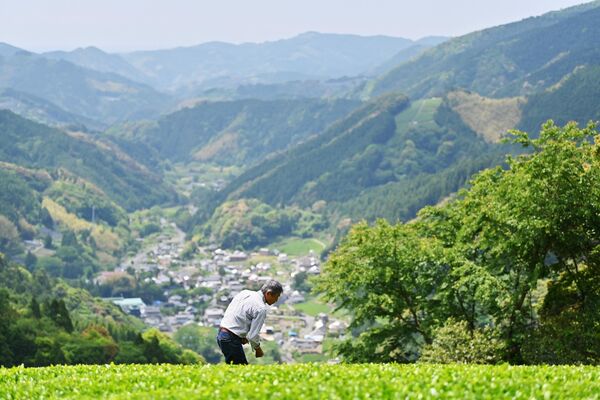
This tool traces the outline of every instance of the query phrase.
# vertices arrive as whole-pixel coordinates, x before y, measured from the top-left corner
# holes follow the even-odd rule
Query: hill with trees
[[[144,325],[133,317],[126,315],[116,306],[92,297],[84,289],[75,289],[58,280],[51,278],[41,269],[30,272],[22,266],[8,262],[0,252],[0,366],[7,367],[21,365],[34,367],[63,364],[153,363],[198,364],[206,362],[200,356],[189,350],[185,350],[167,336],[155,330],[149,330],[143,333]]]
[[[226,199],[255,198],[273,206],[295,204],[308,208],[318,201],[325,201],[332,213],[356,219],[384,217],[393,220],[412,218],[418,209],[427,204],[434,204],[463,185],[472,173],[499,162],[503,154],[498,145],[487,142],[466,126],[455,112],[441,99],[424,100],[412,103],[402,95],[389,95],[371,101],[336,123],[321,134],[285,152],[270,158],[244,172],[213,198],[214,204],[219,204]]]
[[[99,121],[106,125],[127,119],[149,118],[156,115],[169,105],[169,97],[143,84],[132,81],[113,73],[99,72],[81,67],[64,60],[48,59],[32,53],[18,52],[10,56],[0,57],[0,89],[8,88],[43,99],[72,114]]]
[[[151,206],[155,204],[175,200],[176,194],[165,185],[160,174],[135,161],[115,145],[96,136],[82,132],[70,132],[48,127],[22,118],[8,111],[0,111],[0,160],[28,168],[45,169],[56,175],[61,168],[92,183],[122,207],[128,210]]]
[[[483,30],[450,40],[427,51],[415,60],[402,64],[367,86],[366,92],[375,95],[390,91],[402,91],[413,98],[440,96],[451,90],[462,89],[473,91],[488,97],[505,97],[536,93],[557,84],[564,77],[580,66],[600,63],[600,53],[597,46],[597,38],[600,34],[597,21],[600,16],[600,3],[595,1],[578,6],[513,23]]]
[[[342,118],[361,103],[353,100],[329,100],[309,99],[264,101],[248,99],[236,101],[204,102],[162,117],[156,123],[112,129],[111,134],[135,143],[142,143],[154,149],[159,156],[175,162],[188,162],[194,160],[216,163],[222,165],[237,165],[244,166],[263,159],[268,155],[285,149],[292,145],[320,132],[337,119]]]

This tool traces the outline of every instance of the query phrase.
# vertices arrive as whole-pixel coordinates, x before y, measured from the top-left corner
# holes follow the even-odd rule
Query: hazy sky
[[[66,50],[93,45],[108,51],[128,51],[188,46],[215,40],[235,43],[248,42],[261,42],[291,37],[306,31],[398,36],[413,39],[431,35],[455,36],[586,2],[580,0],[325,0],[0,0],[0,41],[33,51]]]

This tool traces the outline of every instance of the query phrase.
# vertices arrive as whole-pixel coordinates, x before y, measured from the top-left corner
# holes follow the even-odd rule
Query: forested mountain
[[[600,122],[600,65],[578,67],[573,73],[566,76],[561,82],[545,91],[530,97],[523,108],[523,117],[518,126],[520,129],[530,132],[535,132],[543,122],[552,119],[559,125],[563,125],[570,121],[577,121],[582,127],[590,121]]]
[[[120,205],[129,210],[145,207],[175,199],[175,193],[166,186],[159,174],[136,162],[122,151],[117,146],[92,135],[79,132],[67,132],[45,126],[22,118],[9,111],[0,111],[0,161],[7,162],[30,168],[43,168],[51,172],[64,169],[94,184]]]
[[[596,41],[600,34],[600,28],[597,23],[600,18],[600,2],[594,1],[586,4],[513,23],[476,32],[450,40],[426,52],[416,60],[403,64],[376,80],[368,91],[373,95],[389,91],[400,90],[413,97],[425,97],[439,95],[456,88],[471,90],[486,96],[499,97],[513,96],[538,92],[557,83],[578,66],[600,63],[600,51]]]
[[[114,129],[115,135],[128,137],[131,141],[144,143],[154,148],[159,155],[173,161],[186,162],[194,160],[215,162],[224,165],[245,165],[264,158],[270,153],[282,150],[309,137],[320,132],[337,119],[342,118],[358,106],[361,102],[350,100],[321,100],[313,99],[266,101],[248,99],[229,102],[203,102],[191,108],[185,108],[162,118],[155,123],[136,130]]]
[[[8,57],[0,57],[0,88],[9,88],[41,98],[54,104],[65,111],[108,124],[121,120],[155,116],[166,107],[169,101],[168,97],[143,84],[131,81],[116,74],[99,72],[80,67],[63,60],[52,60],[30,53],[21,52]]]
[[[402,95],[388,95],[370,102],[333,125],[322,134],[249,169],[216,196],[215,204],[234,198],[256,198],[268,204],[298,204],[306,208],[319,201],[328,202],[333,210],[342,211],[355,219],[383,217],[393,220],[411,218],[418,209],[427,204],[433,204],[459,188],[471,174],[482,168],[498,163],[501,159],[501,151],[471,130],[450,107],[445,100],[433,99],[412,103]]]
[[[0,109],[4,109],[9,110],[25,118],[48,125],[55,126],[84,126],[89,129],[98,130],[106,129],[106,125],[100,121],[88,118],[68,112],[48,101],[33,95],[7,88],[8,89],[0,89]]]
[[[250,83],[249,79],[259,83],[274,83],[293,80],[322,79],[356,75],[366,72],[385,61],[404,48],[413,44],[412,40],[382,36],[364,37],[354,35],[322,34],[314,32],[309,32],[289,39],[262,43],[248,43],[237,45],[219,42],[213,42],[191,47],[156,51],[133,52],[122,55],[128,62],[148,76],[156,87],[163,89],[175,89],[187,85],[224,77],[235,80],[240,83]],[[213,83],[212,87],[221,86]],[[211,87],[207,82],[205,88]]]
[[[274,83],[240,83],[235,81],[221,82],[220,86],[207,89],[202,88],[208,85],[193,85],[178,91],[178,96],[201,99],[212,101],[219,101],[249,99],[274,100],[279,99],[342,98],[355,98],[354,93],[358,92],[368,80],[364,75],[355,77],[345,77],[322,80],[296,80]]]
[[[433,37],[426,37],[414,42],[414,44],[406,48],[401,50],[392,57],[381,64],[369,72],[369,75],[374,76],[382,75],[392,69],[405,62],[417,57],[432,47],[436,46],[450,39],[446,37],[431,36]]]
[[[45,58],[57,60],[64,60],[87,69],[103,72],[113,73],[137,82],[147,83],[147,80],[143,74],[126,61],[118,54],[109,54],[96,47],[78,48],[70,52],[62,51],[53,51],[40,54]]]

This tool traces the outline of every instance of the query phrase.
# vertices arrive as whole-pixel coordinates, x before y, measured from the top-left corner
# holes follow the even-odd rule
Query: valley
[[[41,366],[62,363],[221,363],[214,335],[228,303],[243,289],[257,290],[271,278],[284,285],[284,295],[271,309],[261,334],[265,342],[265,358],[256,360],[247,349],[251,363],[420,362],[428,357],[437,362],[598,363],[597,352],[590,355],[569,341],[573,333],[597,329],[597,267],[597,125],[600,121],[599,1],[592,2],[453,38],[431,37],[415,40],[394,37],[307,33],[272,42],[234,44],[215,42],[171,49],[110,53],[94,47],[36,53],[0,42],[0,310],[6,318],[0,321],[1,365]],[[465,345],[463,360],[447,349]],[[562,352],[535,353],[540,344]],[[597,337],[586,337],[591,348],[598,349]],[[572,225],[556,216],[572,214]]]

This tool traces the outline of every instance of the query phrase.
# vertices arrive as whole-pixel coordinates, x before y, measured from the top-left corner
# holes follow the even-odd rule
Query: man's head
[[[279,282],[274,280],[270,280],[262,286],[261,290],[264,296],[266,302],[270,305],[274,304],[279,298],[283,291],[283,287]]]

